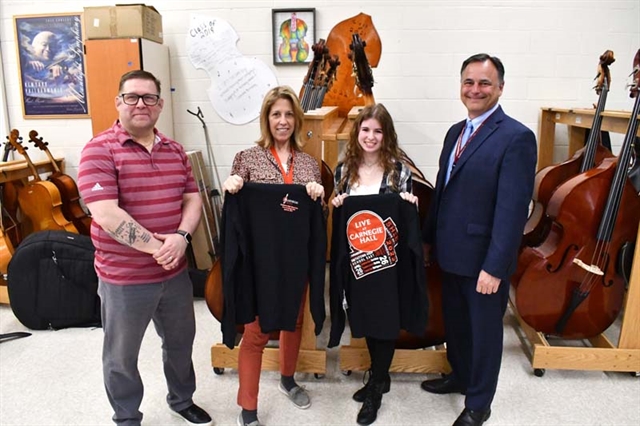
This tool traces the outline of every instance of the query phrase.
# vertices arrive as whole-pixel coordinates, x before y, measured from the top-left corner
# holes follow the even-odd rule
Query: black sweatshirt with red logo
[[[345,308],[348,315],[352,336],[357,338],[366,337],[389,340],[398,338],[401,328],[419,336],[424,334],[428,316],[428,305],[425,270],[418,213],[415,206],[394,193],[378,195],[352,196],[346,198],[342,206],[333,210],[330,280],[331,332],[328,347],[339,345],[345,326]]]
[[[326,255],[326,229],[320,200],[312,201],[303,185],[265,184],[247,182],[238,193],[225,195],[222,219],[222,266],[224,305],[222,325],[223,343],[232,349],[235,344],[236,324],[246,324],[254,321],[259,315],[262,332],[267,333],[278,330],[294,331],[305,287],[309,282],[310,310],[315,323],[315,333],[320,335],[325,317],[324,290]]]

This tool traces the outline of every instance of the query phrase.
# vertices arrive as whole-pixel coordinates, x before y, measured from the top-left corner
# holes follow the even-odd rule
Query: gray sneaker
[[[278,388],[281,392],[287,396],[296,407],[302,409],[308,409],[311,405],[310,397],[305,389],[299,386],[294,386],[289,392],[284,387],[280,381]]]
[[[262,424],[257,421],[257,420],[250,423],[244,423],[243,416],[242,418],[242,413],[241,411],[237,419],[237,426],[262,426]]]

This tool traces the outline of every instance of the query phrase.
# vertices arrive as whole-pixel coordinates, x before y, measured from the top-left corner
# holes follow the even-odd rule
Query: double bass
[[[304,112],[315,109],[315,103],[313,99],[319,86],[318,82],[321,71],[324,67],[328,54],[328,50],[325,45],[325,40],[321,39],[316,43],[312,44],[312,48],[314,55],[305,77],[303,83],[299,97],[301,106]]]
[[[363,47],[367,47],[365,59],[369,68],[378,66],[381,55],[381,41],[379,36],[370,16],[362,13],[340,22],[332,28],[326,40],[326,45],[332,55],[337,55],[340,64],[355,63],[350,56],[353,51],[353,36],[357,34]],[[362,95],[362,88],[358,86],[352,69],[346,66],[337,67],[335,82],[325,95],[324,104],[338,107],[338,116],[347,117],[351,109],[357,105],[365,105],[372,100]]]
[[[529,258],[529,264],[521,275],[515,278],[515,303],[521,318],[536,331],[571,339],[581,339],[597,336],[605,330],[615,321],[622,307],[625,291],[625,282],[617,267],[618,259],[624,245],[636,239],[640,217],[640,197],[628,178],[638,126],[638,115],[640,111],[640,49],[634,60],[633,83],[630,94],[635,100],[624,142],[618,157],[605,159],[600,165],[565,182],[558,187],[552,196],[547,207],[549,215],[554,218],[548,235],[539,247],[526,247],[521,255]]]
[[[559,164],[546,167],[536,174],[532,199],[533,209],[525,225],[523,236],[523,245],[532,247],[540,245],[550,230],[551,220],[546,211],[546,206],[556,188],[563,182],[598,165],[606,158],[614,157],[612,153],[599,142],[602,119],[602,113],[605,107],[607,96],[611,82],[609,67],[615,60],[612,50],[607,50],[600,56],[596,78],[595,90],[599,97],[593,120],[592,126],[586,146],[578,151],[569,159]]]

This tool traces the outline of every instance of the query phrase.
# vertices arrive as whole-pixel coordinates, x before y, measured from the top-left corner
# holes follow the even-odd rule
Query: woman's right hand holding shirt
[[[237,193],[243,186],[244,181],[240,176],[236,175],[230,175],[225,181],[222,186],[222,190],[233,194]]]
[[[349,196],[348,195],[347,193],[341,193],[343,194],[336,195],[331,201],[334,207],[340,207],[343,203],[345,198]]]

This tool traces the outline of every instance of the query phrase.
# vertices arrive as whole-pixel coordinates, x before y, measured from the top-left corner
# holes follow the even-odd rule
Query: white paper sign
[[[190,61],[198,69],[204,69],[208,73],[211,80],[211,85],[207,92],[210,100],[217,113],[226,121],[233,124],[246,124],[259,116],[262,99],[269,90],[277,85],[277,79],[272,70],[263,62],[255,58],[244,56],[237,48],[238,35],[228,22],[219,18],[192,15],[190,28],[187,37],[187,50]]]

